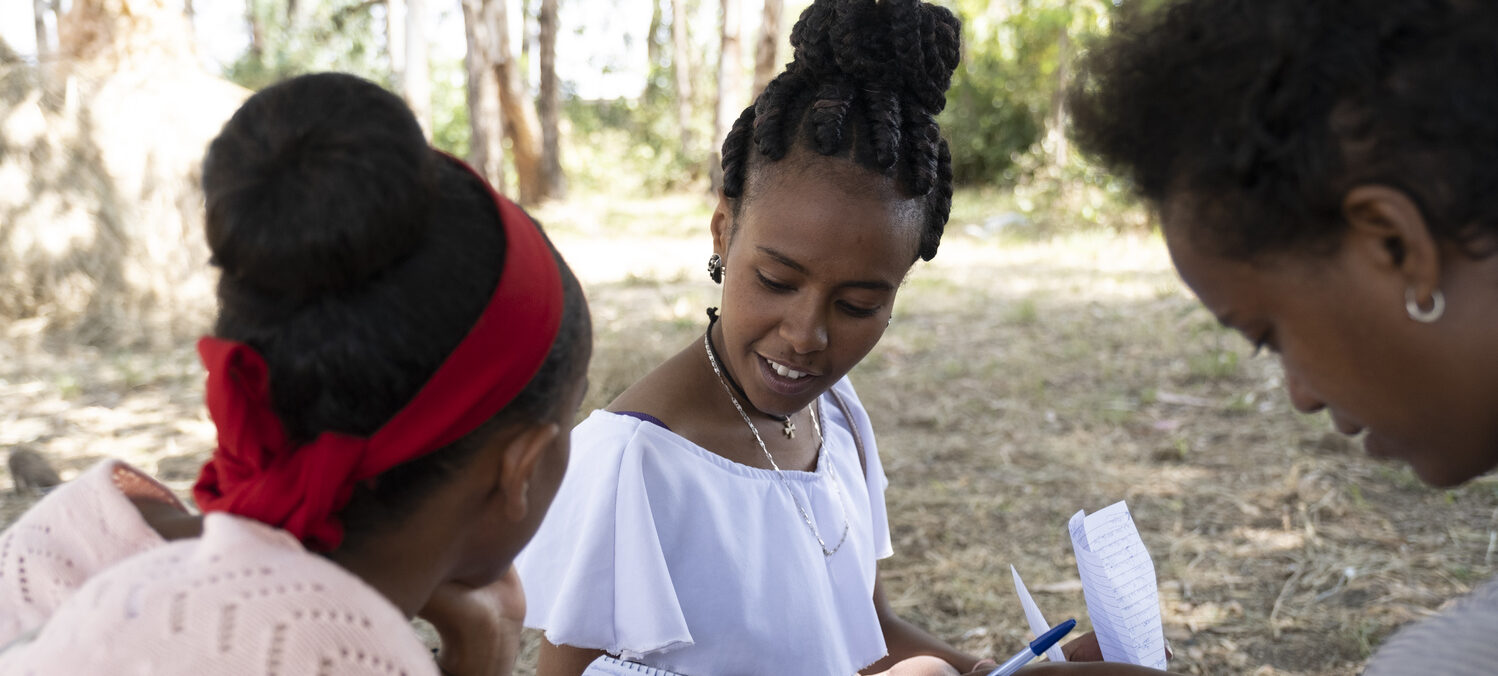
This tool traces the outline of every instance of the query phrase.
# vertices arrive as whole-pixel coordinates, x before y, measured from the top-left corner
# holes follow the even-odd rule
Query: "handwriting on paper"
[[[1073,515],[1068,524],[1090,618],[1105,661],[1124,662],[1161,669],[1167,667],[1155,569],[1126,504],[1121,501],[1088,516],[1082,510]]]

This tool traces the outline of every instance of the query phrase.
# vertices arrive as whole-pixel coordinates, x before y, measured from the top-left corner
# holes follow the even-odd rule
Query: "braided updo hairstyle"
[[[816,0],[802,14],[790,33],[794,59],[737,118],[722,147],[723,192],[737,211],[746,196],[753,175],[766,164],[782,160],[794,146],[809,149],[823,156],[848,157],[859,165],[896,179],[901,188],[913,197],[925,197],[926,213],[918,250],[921,259],[930,261],[935,255],[951,209],[952,175],[950,150],[934,117],[946,106],[945,95],[960,57],[961,21],[947,9],[915,0]]]

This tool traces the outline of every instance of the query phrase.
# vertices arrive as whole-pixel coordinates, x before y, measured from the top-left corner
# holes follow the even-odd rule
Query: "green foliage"
[[[320,2],[297,2],[295,12],[288,11],[288,0],[247,0],[247,16],[253,25],[260,26],[258,44],[254,40],[245,54],[226,69],[226,77],[246,88],[257,90],[283,79],[302,73],[322,71],[341,71],[356,74],[387,86],[392,82],[382,13],[383,5],[359,0],[327,0]]]
[[[952,148],[954,177],[959,184],[991,183],[1011,184],[1018,179],[1015,169],[1016,156],[1026,152],[1039,142],[1042,132],[1042,111],[1023,99],[1024,92],[1016,84],[1023,74],[1015,63],[1006,60],[993,49],[976,49],[971,51],[959,69],[948,97],[948,105],[939,120]]]
[[[1038,163],[1025,161],[1026,156],[1055,152],[1041,145],[1046,133],[1060,118],[1057,114],[1078,48],[1090,37],[1105,30],[1114,4],[1106,0],[956,0],[954,9],[964,21],[964,54],[949,93],[949,104],[939,120],[952,147],[954,176],[959,183],[993,183],[1012,186]],[[1050,158],[1063,165],[1068,158]]]
[[[680,148],[679,133],[669,106],[674,104],[664,98],[655,101],[622,99],[590,101],[569,97],[563,100],[562,111],[569,126],[567,151],[563,156],[569,181],[581,190],[615,194],[655,193],[683,188],[692,182],[697,168]],[[698,133],[699,142],[705,135]]]

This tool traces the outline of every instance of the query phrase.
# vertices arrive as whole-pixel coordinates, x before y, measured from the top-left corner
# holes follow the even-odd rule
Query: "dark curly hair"
[[[945,107],[945,94],[961,55],[961,21],[947,9],[915,0],[816,0],[801,14],[790,35],[795,58],[738,117],[722,147],[723,191],[737,212],[754,181],[750,179],[766,164],[782,160],[794,146],[811,149],[823,156],[845,156],[862,166],[894,178],[910,195],[927,199],[926,219],[917,252],[923,261],[934,258],[951,208],[952,186],[951,155],[934,117]]]
[[[1110,35],[1092,49],[1072,93],[1074,135],[1080,147],[1132,182],[1139,194],[1159,208],[1169,199],[1189,198],[1192,209],[1211,212],[1191,226],[1224,255],[1244,260],[1292,249],[1329,250],[1346,227],[1340,205],[1348,189],[1377,183],[1402,190],[1418,204],[1434,236],[1470,247],[1480,237],[1498,233],[1498,24],[1498,4],[1456,0],[1183,0],[1155,13],[1125,12]]]
[[[202,167],[207,210],[206,232],[214,264],[222,269],[218,290],[220,308],[214,334],[250,345],[267,360],[273,408],[290,438],[307,442],[326,430],[368,437],[407,404],[469,331],[487,303],[502,272],[506,243],[497,208],[484,187],[471,173],[429,147],[413,115],[399,97],[355,76],[329,73],[297,77],[256,93],[239,109],[210,146]],[[561,329],[540,370],[518,396],[493,419],[452,445],[387,471],[372,485],[361,485],[341,515],[350,541],[393,524],[462,467],[500,425],[554,418],[568,387],[581,377],[592,330],[578,281],[558,256],[565,300]]]

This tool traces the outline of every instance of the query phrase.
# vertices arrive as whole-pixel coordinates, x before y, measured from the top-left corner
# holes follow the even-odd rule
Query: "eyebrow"
[[[807,268],[785,254],[769,247],[759,246],[756,247],[759,252],[777,262],[802,274],[810,273]],[[895,286],[887,282],[875,280],[859,280],[840,283],[839,287],[867,289],[877,291],[886,291],[893,290]]]

